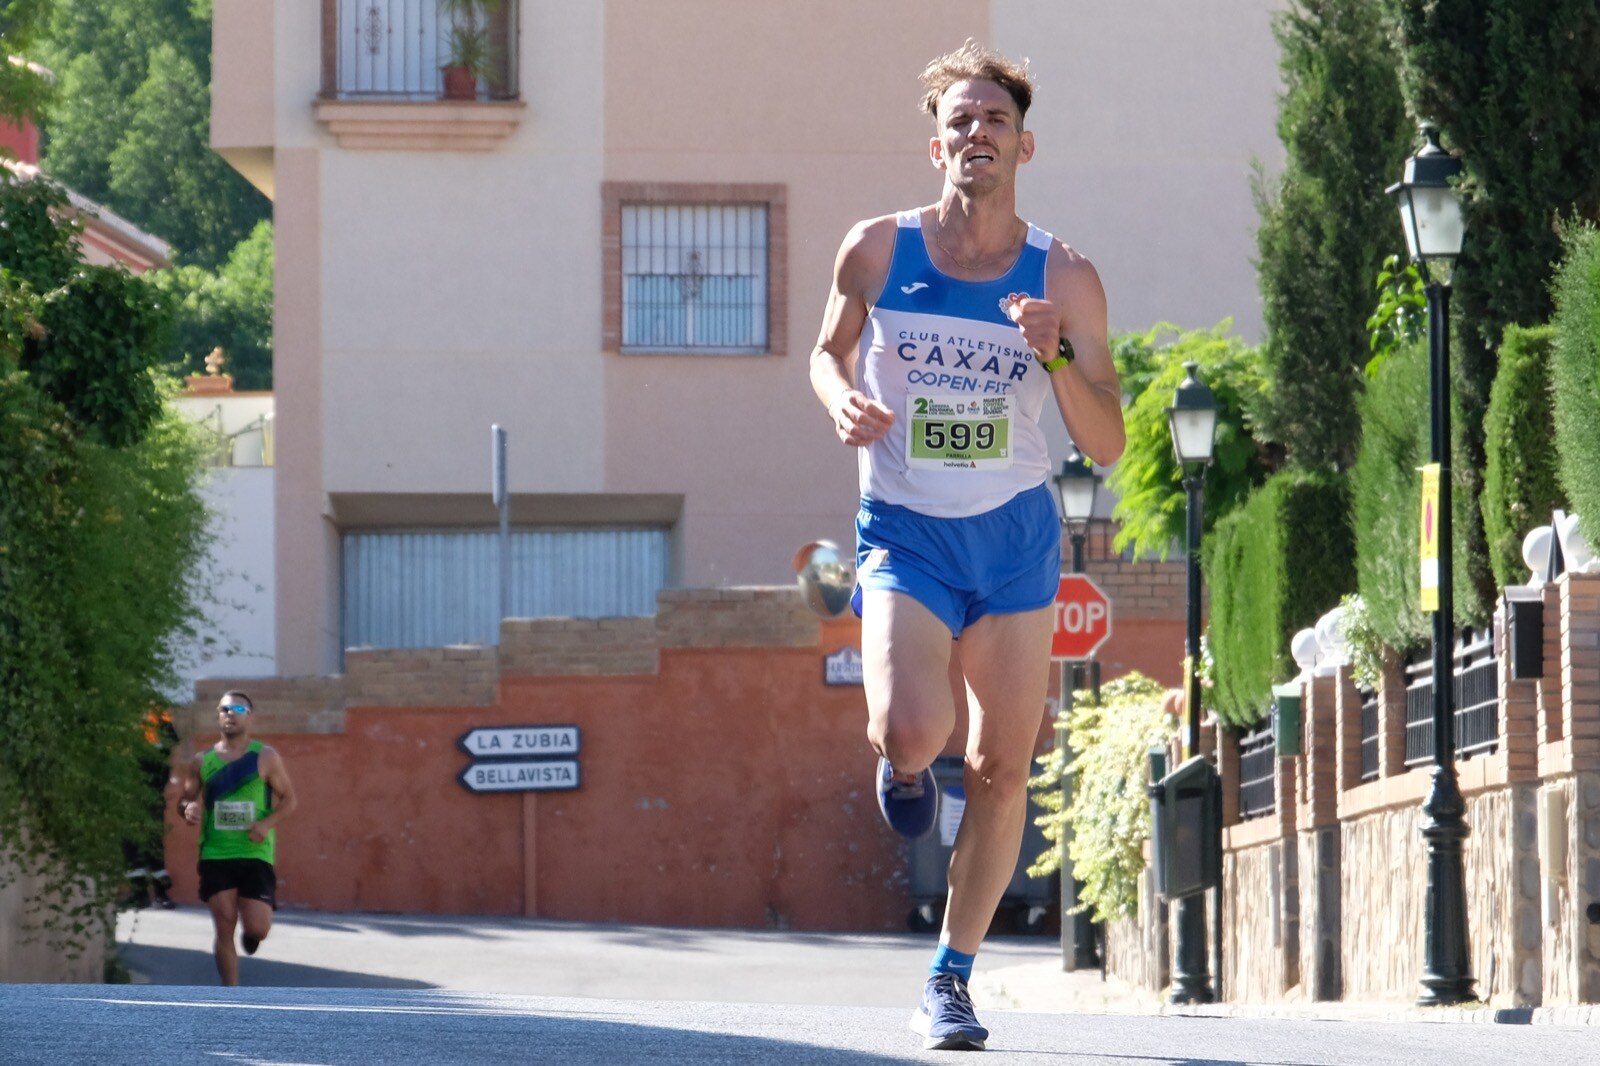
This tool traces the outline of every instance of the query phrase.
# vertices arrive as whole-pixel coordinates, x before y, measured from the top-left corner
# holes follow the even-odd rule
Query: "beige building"
[[[1039,149],[1020,180],[1023,213],[1092,257],[1107,284],[1113,328],[1140,329],[1161,320],[1206,327],[1230,315],[1247,338],[1259,332],[1249,172],[1253,158],[1276,168],[1277,53],[1268,22],[1278,0],[508,0],[464,23],[437,0],[216,0],[212,144],[274,200],[276,229],[276,665],[283,676],[337,672],[344,647],[490,640],[499,579],[488,453],[491,423],[508,429],[515,614],[650,614],[657,588],[787,583],[794,549],[818,537],[851,540],[856,468],[808,391],[807,368],[838,242],[855,220],[930,201],[938,194],[915,77],[927,59],[972,36],[1032,62],[1040,90],[1030,118]],[[487,58],[471,100],[441,100],[452,27],[482,33]]]

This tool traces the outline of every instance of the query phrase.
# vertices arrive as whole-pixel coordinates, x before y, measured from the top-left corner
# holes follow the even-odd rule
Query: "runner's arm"
[[[197,753],[185,762],[181,771],[182,776],[181,789],[177,805],[178,814],[187,823],[191,825],[199,824],[203,810],[203,805],[200,799],[201,785],[200,767],[203,754]]]
[[[298,798],[283,760],[275,748],[265,747],[262,752],[261,765],[262,779],[271,790],[272,800],[272,812],[254,824],[251,830],[252,840],[259,831],[262,839],[282,820],[292,814],[298,806]]]
[[[1126,442],[1120,382],[1108,347],[1108,323],[1106,297],[1098,273],[1088,259],[1059,244],[1050,258],[1047,286],[1061,310],[1060,334],[1069,344],[1074,355],[1072,362],[1050,374],[1051,385],[1068,431],[1081,451],[1102,466],[1112,464],[1122,455]],[[1051,350],[1046,357],[1055,358],[1057,353]]]
[[[895,417],[887,407],[868,398],[853,386],[853,373],[860,338],[869,312],[869,300],[881,288],[893,247],[894,221],[891,217],[858,223],[844,239],[836,259],[833,282],[827,302],[819,338],[810,361],[810,380],[816,396],[825,406],[841,441],[859,447],[884,437]]]

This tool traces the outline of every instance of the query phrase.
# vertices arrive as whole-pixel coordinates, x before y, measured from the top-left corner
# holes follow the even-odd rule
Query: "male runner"
[[[253,703],[243,691],[224,693],[218,706],[219,741],[190,760],[177,810],[187,823],[200,826],[199,895],[210,909],[216,930],[215,959],[222,985],[238,985],[238,956],[232,940],[236,925],[242,924],[241,942],[246,954],[253,954],[268,934],[276,905],[275,826],[296,809],[296,796],[281,756],[271,747],[250,738]]]
[[[1052,395],[1078,448],[1103,465],[1119,458],[1125,443],[1118,379],[1108,350],[1106,296],[1090,261],[1016,215],[1015,176],[1034,151],[1033,135],[1022,127],[1033,89],[1026,69],[970,41],[926,68],[924,108],[935,118],[930,161],[944,175],[941,198],[930,206],[857,223],[842,243],[810,378],[842,442],[859,448],[858,581],[870,742],[877,751],[879,807],[892,828],[910,838],[926,833],[936,820],[937,790],[929,768],[953,731],[952,638],[957,638],[970,709],[964,775],[967,803],[948,870],[950,887],[940,943],[913,1024],[929,1048],[982,1049],[989,1032],[976,1021],[966,987],[975,955],[1016,866],[1026,815],[1026,784],[1045,706],[1054,597],[1060,574],[1060,526],[1047,478],[1051,464],[1039,418]]]

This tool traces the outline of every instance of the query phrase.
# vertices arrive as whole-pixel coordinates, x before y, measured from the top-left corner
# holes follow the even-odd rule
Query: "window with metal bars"
[[[768,350],[768,207],[764,204],[623,204],[621,210],[622,350],[717,352],[732,354],[760,353]]]

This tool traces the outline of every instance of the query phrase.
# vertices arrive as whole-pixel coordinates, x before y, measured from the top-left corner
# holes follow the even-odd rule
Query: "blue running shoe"
[[[965,980],[953,973],[939,973],[930,977],[925,986],[920,1006],[909,1022],[911,1029],[924,1037],[924,1048],[931,1050],[984,1050],[989,1031],[977,1022]]]
[[[936,821],[938,806],[938,791],[931,769],[925,769],[914,782],[897,781],[889,762],[881,757],[878,764],[877,796],[880,809],[889,826],[896,832],[910,839],[920,838],[932,829]]]

